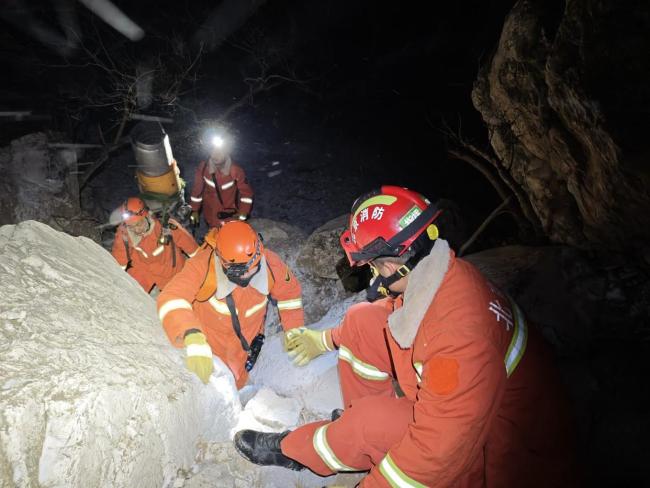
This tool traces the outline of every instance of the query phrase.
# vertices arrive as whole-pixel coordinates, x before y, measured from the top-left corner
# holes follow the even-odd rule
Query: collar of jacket
[[[215,261],[215,268],[217,280],[217,290],[215,295],[217,299],[222,300],[227,296],[232,293],[234,289],[238,286],[230,281],[225,274],[217,258]],[[259,264],[260,268],[259,272],[255,274],[249,283],[249,285],[265,296],[269,295],[268,273],[268,269],[265,256],[262,256]]]
[[[139,236],[130,231],[128,226],[124,225],[126,231],[133,246],[137,247],[144,238],[154,232],[155,228],[155,222],[152,217],[148,215],[144,217],[149,221],[149,227],[147,231],[143,235]]]
[[[231,168],[232,164],[232,160],[230,156],[228,156],[224,165],[222,169],[219,170],[220,173],[225,176],[230,175]],[[217,169],[215,165],[212,163],[212,159],[210,158],[209,157],[207,164],[209,173],[216,173]]]
[[[409,275],[409,279],[403,298],[403,306],[392,313],[388,318],[389,328],[393,337],[401,348],[407,349],[412,346],[422,321],[440,286],[449,266],[450,258],[450,249],[446,240],[437,239],[429,255],[422,259]]]

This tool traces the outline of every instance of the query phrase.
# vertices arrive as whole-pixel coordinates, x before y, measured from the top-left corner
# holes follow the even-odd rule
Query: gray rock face
[[[231,374],[220,364],[207,387],[185,369],[181,354],[170,346],[158,320],[154,301],[118,266],[107,252],[89,239],[71,237],[32,220],[13,226],[0,227],[0,280],[2,287],[0,316],[0,485],[22,487],[159,487],[173,484],[179,473],[186,472],[193,463],[199,440],[227,441],[240,407]]]
[[[251,219],[250,223],[256,231],[260,232],[264,238],[265,246],[278,254],[292,269],[300,281],[302,286],[305,319],[307,324],[318,321],[336,303],[350,296],[344,289],[337,275],[335,266],[342,253],[338,238],[343,230],[343,216],[329,222],[316,230],[308,237],[299,229],[286,223],[273,221],[268,219]],[[277,322],[276,314],[272,312],[267,319],[273,322]]]
[[[339,259],[345,255],[341,248],[339,239],[341,234],[347,227],[349,216],[346,214],[330,221],[315,230],[309,237],[302,247],[297,260],[298,265],[305,271],[321,278],[325,278],[334,280],[338,280],[338,276],[336,272],[336,265]]]
[[[28,220],[37,220],[75,236],[84,235],[99,243],[100,235],[96,227],[98,223],[86,213],[81,211],[77,178],[77,154],[74,149],[54,149],[48,146],[50,141],[44,133],[36,133],[27,135],[15,140],[8,146],[0,149],[0,169],[3,173],[0,183],[0,225],[12,224]]]

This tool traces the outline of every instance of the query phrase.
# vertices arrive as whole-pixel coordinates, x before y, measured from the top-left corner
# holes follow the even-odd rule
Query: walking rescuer
[[[201,161],[196,171],[190,199],[192,210],[191,221],[194,226],[199,225],[199,213],[202,209],[204,219],[210,228],[217,227],[224,222],[232,220],[247,220],[251,211],[253,202],[253,191],[242,168],[233,162],[230,155],[232,150],[232,137],[227,135],[223,131],[209,130],[203,135],[202,144],[209,156],[207,161]]]
[[[287,347],[301,365],[327,349],[338,348],[340,381],[345,410],[333,412],[331,420],[309,423],[291,432],[268,433],[246,430],[238,432],[233,440],[238,451],[251,462],[300,470],[306,467],[323,476],[343,471],[369,471],[360,483],[360,487],[563,487],[576,485],[573,469],[570,428],[559,382],[547,349],[534,328],[527,322],[521,309],[468,262],[456,258],[445,240],[438,238],[436,207],[417,192],[388,185],[355,201],[348,228],[340,240],[352,266],[370,265],[376,277],[369,290],[370,301],[352,306],[339,326],[324,332],[300,328],[290,332]]]
[[[170,341],[175,347],[185,347],[188,367],[206,384],[213,370],[212,354],[218,356],[232,371],[238,388],[242,389],[248,378],[248,373],[254,365],[264,340],[264,325],[269,298],[276,302],[283,328],[287,330],[304,325],[304,319],[300,284],[286,264],[273,252],[265,248],[258,233],[247,222],[231,221],[210,231],[206,236],[203,247],[170,282],[158,297],[158,314]]]

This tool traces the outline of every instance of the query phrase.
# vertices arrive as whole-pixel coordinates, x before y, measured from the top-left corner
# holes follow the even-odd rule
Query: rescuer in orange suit
[[[192,208],[191,221],[193,225],[199,225],[199,211],[202,210],[204,218],[210,228],[217,227],[227,220],[246,220],[250,214],[253,202],[253,191],[242,168],[234,163],[230,156],[232,142],[230,137],[217,131],[208,131],[203,138],[203,144],[209,152],[209,157],[207,161],[201,161],[196,171],[190,198],[190,203]]]
[[[549,354],[537,332],[528,324],[520,307],[483,277],[473,265],[456,257],[433,223],[439,213],[434,205],[419,194],[403,188],[386,186],[357,200],[352,210],[349,228],[340,239],[351,265],[370,264],[376,277],[369,290],[369,300],[385,294],[389,297],[351,307],[339,327],[320,332],[299,328],[288,339],[287,348],[298,364],[304,364],[326,350],[338,349],[340,379],[345,409],[332,413],[332,420],[310,423],[291,432],[267,433],[245,430],[235,434],[235,446],[244,457],[257,464],[282,466],[298,470],[306,467],[324,477],[342,471],[370,471],[358,485],[362,487],[544,487],[575,486],[570,424],[558,379]]]
[[[182,269],[186,259],[185,255],[191,257],[199,250],[199,246],[191,235],[175,220],[169,219],[168,229],[164,229],[156,217],[151,214],[143,201],[136,197],[131,197],[123,204],[119,210],[122,223],[118,226],[112,248],[112,254],[123,269],[137,281],[148,294],[156,286],[162,290],[173,276]]]
[[[158,298],[158,314],[169,339],[175,347],[186,347],[187,365],[206,384],[213,370],[212,355],[218,356],[232,371],[238,388],[244,387],[264,340],[264,325],[269,298],[276,301],[283,328],[287,330],[304,325],[300,284],[286,264],[273,252],[264,248],[261,238],[247,222],[231,221],[209,232],[200,251],[168,285]]]

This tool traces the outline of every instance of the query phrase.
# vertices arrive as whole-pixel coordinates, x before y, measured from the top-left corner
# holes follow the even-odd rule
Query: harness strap
[[[248,343],[241,333],[241,328],[234,301],[232,293],[226,296],[226,302],[231,316],[231,320],[233,327],[235,333],[239,339],[241,343],[243,350],[249,353],[251,349]]]

